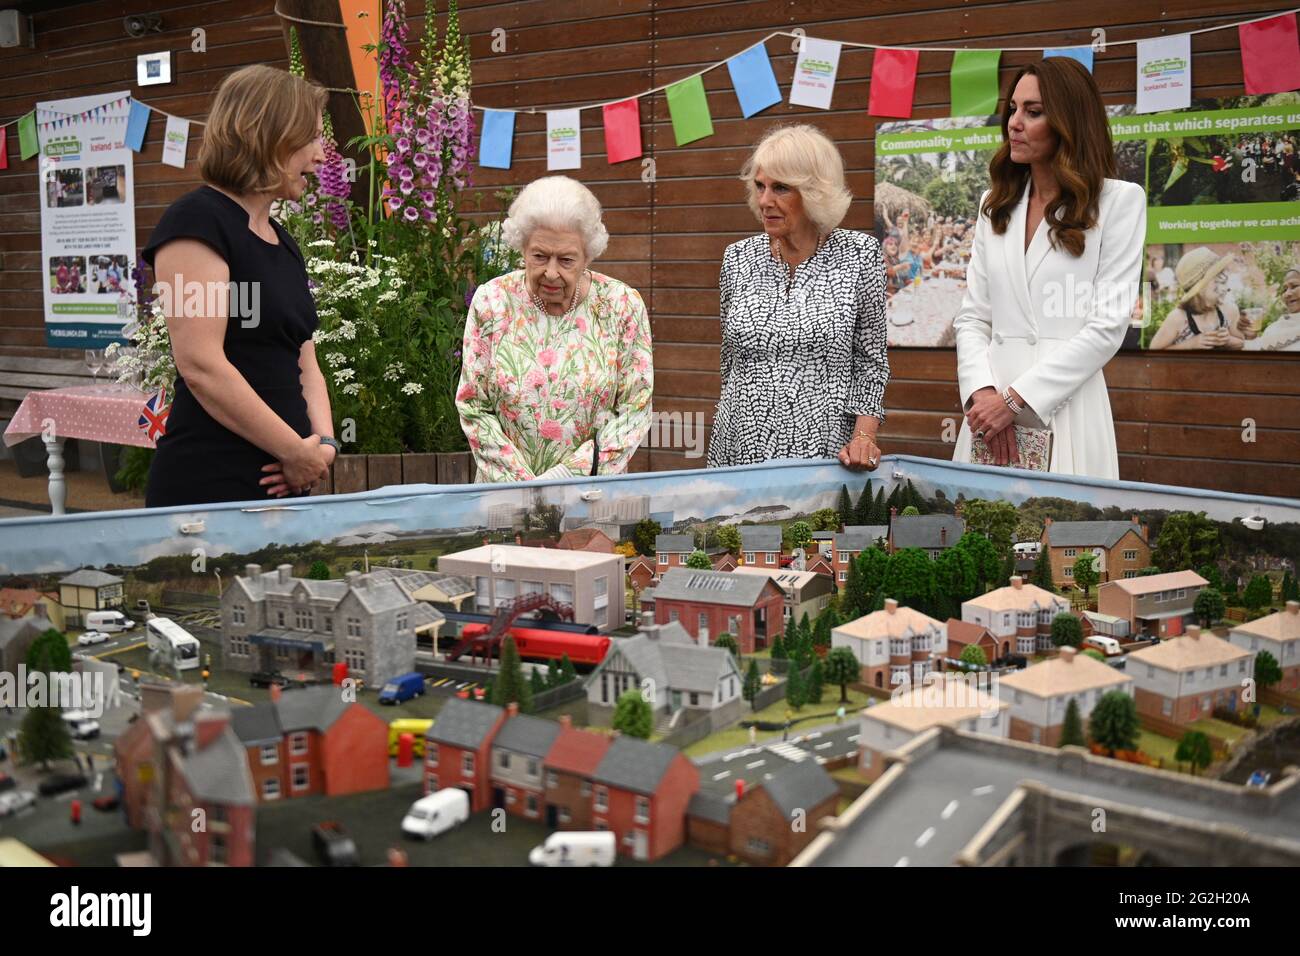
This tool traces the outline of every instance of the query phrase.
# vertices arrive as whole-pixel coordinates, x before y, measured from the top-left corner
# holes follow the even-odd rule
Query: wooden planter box
[[[395,485],[410,484],[465,484],[473,482],[476,473],[470,452],[369,455],[341,455],[336,458],[330,476],[322,493],[348,494]]]

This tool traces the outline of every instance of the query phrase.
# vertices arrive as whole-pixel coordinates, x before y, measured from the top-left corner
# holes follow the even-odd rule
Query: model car
[[[82,646],[88,646],[95,645],[107,642],[111,640],[111,635],[100,631],[88,631],[78,636],[78,644]]]
[[[1247,782],[1247,787],[1258,788],[1263,788],[1267,786],[1271,779],[1271,772],[1266,770],[1259,769],[1253,772]]]
[[[88,780],[79,773],[64,772],[55,774],[40,782],[38,790],[42,796],[53,796],[85,786]]]
[[[316,824],[312,831],[313,846],[319,858],[328,866],[360,866],[359,856],[355,843],[340,823],[333,821]]]
[[[36,796],[31,790],[14,790],[0,794],[0,817],[6,817],[17,813],[22,810],[34,805],[36,801]]]
[[[107,793],[99,796],[94,799],[92,804],[96,810],[103,811],[109,811],[116,810],[120,804],[120,798],[118,794],[114,793]]]
[[[278,671],[259,671],[251,674],[249,678],[250,685],[254,687],[261,687],[266,688],[274,685],[282,687],[288,686],[290,682],[288,678]]]

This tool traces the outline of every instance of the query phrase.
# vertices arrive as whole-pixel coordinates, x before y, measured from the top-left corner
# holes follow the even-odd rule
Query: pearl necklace
[[[575,290],[569,308],[558,318],[564,318],[573,312],[576,307],[582,283],[581,276],[579,280],[575,285]],[[552,317],[546,310],[545,304],[541,297],[536,293],[530,292],[530,297],[534,305],[544,317]],[[589,270],[585,270],[584,275],[590,275]]]
[[[793,276],[790,275],[790,263],[785,259],[782,240],[776,236],[773,240],[778,258],[781,262],[783,266],[783,270],[787,277],[787,289],[793,282]],[[825,243],[827,235],[819,235],[813,252],[804,261],[806,262],[815,256]]]

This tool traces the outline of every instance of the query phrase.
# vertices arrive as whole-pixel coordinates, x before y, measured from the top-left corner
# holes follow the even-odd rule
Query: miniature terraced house
[[[834,588],[832,581],[825,575],[809,570],[784,569],[779,571],[771,569],[740,566],[733,573],[765,575],[771,578],[782,590],[784,597],[784,619],[787,623],[792,618],[798,623],[806,613],[812,622],[829,604]]]
[[[1074,699],[1084,728],[1093,709],[1104,694],[1117,690],[1133,696],[1133,680],[1122,672],[1088,655],[1078,653],[1075,647],[1063,646],[1055,658],[1039,662],[1025,669],[1002,676],[999,691],[1001,699],[1010,702],[1010,724],[1009,735],[1012,739],[1055,747],[1059,745],[1062,727],[1069,702]]]
[[[995,589],[962,603],[961,616],[963,621],[987,627],[999,645],[1001,656],[1006,656],[1008,647],[1014,640],[1014,653],[1024,655],[1052,649],[1051,627],[1056,615],[1070,611],[1067,599],[1025,582],[1019,575],[1011,577],[1009,586]]]
[[[833,535],[833,568],[836,582],[843,585],[847,580],[849,564],[864,551],[877,546],[877,542],[883,548],[888,539],[889,525],[871,525],[849,526],[845,525],[844,531]]]
[[[667,571],[653,592],[655,621],[660,624],[679,622],[692,638],[711,642],[724,632],[735,637],[742,653],[749,654],[764,649],[783,628],[784,594],[774,581],[765,576],[676,568]]]
[[[479,812],[490,808],[492,796],[490,785],[491,761],[491,745],[497,731],[507,718],[517,713],[517,705],[511,713],[499,706],[452,698],[443,707],[434,723],[426,733],[424,793],[454,787],[469,793],[471,812]]]
[[[674,567],[685,567],[689,557],[696,550],[693,536],[686,534],[658,534],[655,539],[656,563],[656,576],[660,576],[664,571]]]
[[[545,796],[545,825],[549,828],[584,831],[592,829],[592,788],[591,779],[614,739],[607,734],[573,728],[569,714],[559,717],[560,732],[545,759],[544,770],[546,775]]]
[[[658,732],[668,733],[681,724],[711,714],[716,728],[732,722],[741,716],[742,676],[730,651],[693,639],[678,621],[663,625],[645,623],[636,636],[615,641],[605,658],[588,677],[586,684],[589,717],[593,723],[611,723],[619,695],[630,689],[652,694],[651,707]]]
[[[1229,639],[1234,645],[1255,655],[1265,651],[1271,654],[1282,670],[1281,681],[1272,687],[1283,692],[1294,692],[1300,689],[1300,601],[1288,600],[1284,609],[1252,621],[1234,626],[1229,632]]]
[[[519,715],[516,708],[497,732],[492,742],[490,775],[492,791],[492,806],[529,819],[538,820],[542,817],[544,779],[543,762],[562,729],[558,723],[527,715]]]
[[[1238,709],[1243,680],[1253,676],[1253,663],[1255,654],[1190,624],[1185,635],[1129,653],[1125,671],[1134,681],[1136,702],[1139,713],[1179,724],[1186,724],[1212,715],[1215,708]]]
[[[775,525],[740,526],[741,549],[744,565],[752,567],[778,569],[782,566],[780,562],[783,555],[782,528]]]
[[[896,599],[887,598],[882,609],[841,625],[832,630],[832,648],[848,647],[861,665],[861,681],[871,687],[890,688],[912,682],[920,683],[930,673],[937,670],[938,661],[947,655],[947,637],[944,623],[912,608],[900,605]]]
[[[654,860],[680,847],[686,839],[686,814],[691,798],[699,790],[699,771],[693,763],[674,747],[620,735],[614,739],[592,776],[592,816],[594,830],[612,830],[616,834],[619,852],[639,860]]]
[[[1056,587],[1073,586],[1073,566],[1082,557],[1096,553],[1099,559],[1096,565],[1099,583],[1135,578],[1140,570],[1151,565],[1147,526],[1139,522],[1137,515],[1132,515],[1129,522],[1109,520],[1087,521],[1056,521],[1046,517],[1040,540],[1043,548],[1048,551],[1053,583]]]

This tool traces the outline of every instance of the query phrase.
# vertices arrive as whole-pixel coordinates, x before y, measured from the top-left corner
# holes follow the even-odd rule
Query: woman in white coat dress
[[[1003,111],[1003,144],[989,165],[992,188],[981,197],[965,297],[954,322],[960,395],[965,415],[952,460],[971,461],[972,432],[982,434],[998,464],[1019,465],[1013,424],[1052,429],[1049,471],[1113,479],[1119,476],[1115,431],[1102,368],[1121,346],[1139,295],[1146,224],[1146,198],[1142,187],[1115,179],[1114,150],[1100,93],[1090,73],[1075,60],[1061,57],[1025,65],[1012,81]]]

